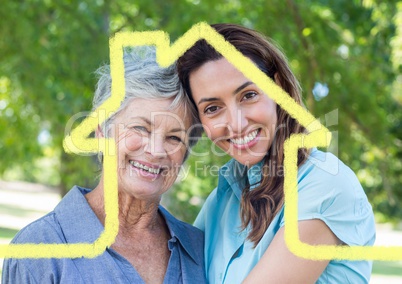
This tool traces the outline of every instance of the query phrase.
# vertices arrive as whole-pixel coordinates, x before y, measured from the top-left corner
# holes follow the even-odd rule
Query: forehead
[[[191,121],[190,117],[186,113],[183,106],[172,108],[171,105],[174,99],[150,99],[134,98],[129,101],[124,109],[118,116],[119,122],[126,124],[132,123],[138,119],[144,120],[145,119],[149,121],[152,125],[157,126],[161,125],[166,126],[177,128],[179,126],[182,128],[187,129],[190,127]]]
[[[209,61],[205,63],[195,70],[190,74],[190,78],[196,76],[201,77],[205,76],[210,77],[206,75],[213,74],[217,76],[228,75],[239,77],[245,77],[241,71],[239,70],[223,57],[217,60]]]
[[[207,62],[191,73],[189,78],[192,91],[197,93],[197,90],[204,89],[211,91],[216,90],[218,91],[224,88],[231,88],[234,90],[241,84],[248,80],[241,71],[236,68],[224,58],[220,58],[222,59]]]

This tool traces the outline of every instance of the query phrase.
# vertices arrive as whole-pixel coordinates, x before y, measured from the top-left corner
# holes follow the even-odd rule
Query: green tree
[[[93,71],[103,63],[108,62],[108,38],[119,31],[164,30],[175,40],[197,22],[231,22],[241,24],[258,30],[275,40],[286,54],[304,90],[305,103],[310,111],[332,130],[338,133],[334,149],[340,158],[357,173],[376,211],[386,218],[400,219],[402,215],[401,158],[402,139],[401,126],[401,58],[402,50],[401,5],[394,1],[364,0],[341,0],[337,1],[317,0],[296,1],[262,0],[247,1],[179,0],[162,1],[94,0],[85,1],[27,0],[22,2],[6,1],[0,10],[0,150],[0,173],[18,169],[26,180],[37,181],[50,170],[58,176],[48,182],[59,186],[63,195],[73,184],[91,187],[96,184],[97,167],[94,163],[95,158],[64,154],[62,146],[66,125],[72,116],[91,109],[91,99],[96,81]],[[188,221],[192,221],[207,195],[217,184],[216,165],[222,165],[229,157],[218,155],[192,155],[188,161],[184,180],[178,183],[164,201],[175,214]],[[315,100],[312,90],[317,81],[329,86],[329,95],[319,101]],[[209,153],[214,146],[205,139],[193,150],[197,153]],[[38,143],[38,135],[49,132],[52,138],[45,143]],[[55,162],[49,166],[38,162],[41,158],[52,156]]]

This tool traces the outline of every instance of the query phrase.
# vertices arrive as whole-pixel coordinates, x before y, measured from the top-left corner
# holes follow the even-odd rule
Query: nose
[[[230,133],[237,134],[241,134],[242,130],[246,128],[248,123],[247,114],[243,109],[237,107],[233,107],[229,109],[228,108],[227,117],[227,126],[230,132]]]
[[[167,153],[165,148],[164,145],[164,137],[161,135],[154,133],[153,134],[149,136],[148,141],[146,141],[145,148],[145,153],[149,154],[156,158],[161,158],[166,157]]]

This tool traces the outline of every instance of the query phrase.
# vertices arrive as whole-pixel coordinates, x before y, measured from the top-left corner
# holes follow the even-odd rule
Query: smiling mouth
[[[159,174],[161,172],[161,168],[155,168],[149,167],[140,163],[136,161],[131,161],[130,159],[129,163],[134,167],[143,170],[152,174]]]
[[[243,145],[247,144],[255,139],[258,135],[261,130],[262,129],[256,129],[247,135],[241,138],[231,139],[229,139],[230,143],[232,143],[236,145]]]

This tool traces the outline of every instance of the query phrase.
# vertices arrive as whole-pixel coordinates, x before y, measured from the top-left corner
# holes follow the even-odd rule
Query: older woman
[[[165,69],[160,68],[156,62],[154,49],[150,48],[137,48],[127,52],[124,58],[125,66],[126,96],[120,107],[113,116],[96,130],[97,137],[114,137],[116,144],[116,150],[118,161],[119,231],[114,244],[101,255],[93,259],[84,258],[68,259],[7,259],[4,264],[2,281],[6,283],[191,283],[205,283],[203,261],[203,235],[201,231],[174,218],[160,204],[161,195],[172,186],[190,147],[200,134],[195,131],[188,133],[188,129],[195,121],[194,110],[181,89],[174,65]],[[12,243],[93,243],[104,229],[105,214],[104,207],[104,171],[99,183],[93,191],[75,185],[52,212],[21,230],[14,239]],[[94,99],[94,109],[98,108],[111,94],[111,79],[108,66],[99,70],[100,77]]]

